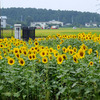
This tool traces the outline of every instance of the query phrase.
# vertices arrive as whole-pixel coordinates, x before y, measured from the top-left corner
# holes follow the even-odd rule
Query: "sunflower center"
[[[77,61],[76,57],[74,57],[74,61]]]
[[[16,51],[15,49],[15,53],[18,53],[17,49]]]
[[[64,59],[66,59],[66,56],[63,56]]]
[[[17,54],[17,57],[19,57],[19,54]]]
[[[26,52],[23,53],[26,54]]]
[[[34,58],[35,58],[34,54],[33,57]]]
[[[10,63],[13,63],[13,60],[10,60]]]
[[[42,54],[43,55],[45,55],[44,51]]]
[[[28,58],[32,59],[32,56],[31,56]]]
[[[20,62],[22,65],[24,63],[22,59]]]
[[[80,52],[80,56],[83,56],[83,52]]]
[[[60,58],[59,56],[59,62],[63,61],[62,60],[61,56]]]
[[[46,62],[46,59],[44,59],[44,62]]]

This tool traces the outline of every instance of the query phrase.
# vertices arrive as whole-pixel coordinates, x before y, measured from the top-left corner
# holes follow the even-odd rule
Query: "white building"
[[[63,22],[53,20],[48,22],[47,23],[47,24],[58,25],[63,26]]]
[[[53,21],[45,22],[31,22],[31,25],[29,26],[34,27],[40,27],[44,29],[47,27],[48,27],[48,25],[63,26],[63,22],[52,20]]]
[[[38,27],[39,28],[40,27],[44,29],[45,29],[47,23],[45,22],[31,22],[31,25],[29,26],[34,27]]]
[[[1,21],[1,28],[6,28],[6,24],[8,23],[6,23],[7,17],[6,16],[2,16],[0,17]]]
[[[94,26],[92,27],[97,27],[97,24],[95,23],[91,24]]]
[[[97,23],[85,23],[85,27],[97,27]]]
[[[90,27],[92,25],[89,23],[85,23],[85,27]]]

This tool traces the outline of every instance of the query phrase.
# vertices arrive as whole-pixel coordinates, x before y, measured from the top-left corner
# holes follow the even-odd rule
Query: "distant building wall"
[[[6,16],[2,16],[0,17],[1,21],[1,26],[2,28],[6,28],[6,26],[7,22],[6,24],[7,17]]]
[[[85,27],[97,27],[97,23],[85,23]]]
[[[39,26],[44,29],[49,25],[54,25],[63,26],[63,22],[52,20],[53,21],[45,22],[31,22],[30,26],[33,27]]]

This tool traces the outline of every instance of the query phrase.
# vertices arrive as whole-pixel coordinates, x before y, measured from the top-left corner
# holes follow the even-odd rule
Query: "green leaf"
[[[13,82],[14,84],[14,80],[9,80],[8,82],[12,84]]]
[[[3,86],[0,86],[0,90],[4,89],[3,88]]]
[[[20,83],[23,85],[24,85],[27,83],[25,82]]]
[[[66,89],[66,87],[63,88],[62,86],[61,90],[57,93],[57,97],[58,96],[63,93]]]
[[[2,94],[9,97],[12,95],[11,92],[7,92],[5,93]]]
[[[76,86],[78,82],[75,82],[72,86],[72,88]]]
[[[23,99],[27,98],[26,97],[26,95],[23,95]]]
[[[20,93],[18,92],[16,93],[14,93],[14,97],[19,97],[20,95]]]

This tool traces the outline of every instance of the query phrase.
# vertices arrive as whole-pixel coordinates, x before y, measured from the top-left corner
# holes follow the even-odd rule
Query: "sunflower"
[[[82,44],[81,46],[81,50],[82,49],[86,51],[88,47],[84,44]]]
[[[1,54],[2,54],[1,50],[0,53]]]
[[[46,53],[47,57],[49,54],[48,50]]]
[[[59,50],[60,49],[60,45],[57,45],[57,49]]]
[[[44,49],[44,46],[40,46],[40,49]]]
[[[0,48],[3,48],[5,46],[2,44],[0,44]]]
[[[74,52],[71,48],[69,51],[70,56],[71,54],[72,56]]]
[[[37,48],[39,47],[35,46],[35,50],[39,49]]]
[[[28,56],[29,60],[32,60],[33,56],[32,58],[32,54],[29,54]]]
[[[76,53],[77,52],[77,48],[75,46],[73,49],[74,53]]]
[[[78,51],[79,58],[84,58],[85,56],[85,51],[81,49]]]
[[[11,65],[12,65],[16,62],[15,61],[13,58],[9,58],[8,60],[8,64]]]
[[[43,63],[47,63],[48,61],[47,57],[43,57],[42,60]]]
[[[48,46],[46,46],[45,49],[48,50]]]
[[[98,58],[98,51],[96,49],[96,55]]]
[[[80,57],[78,53],[77,52],[75,55],[77,58],[78,60]]]
[[[60,64],[62,64],[63,60],[63,56],[62,55],[58,55],[57,59],[57,63]]]
[[[31,50],[34,50],[36,48],[32,47],[31,46]]]
[[[0,59],[4,59],[3,58],[0,54]]]
[[[28,54],[31,54],[32,53],[31,50],[28,50]]]
[[[27,51],[25,49],[23,52],[24,56],[27,56]]]
[[[22,54],[22,50],[20,49],[19,48],[19,53]]]
[[[18,48],[14,48],[13,51],[15,53],[19,53],[19,49]]]
[[[66,54],[62,54],[63,59],[66,60],[67,58]]]
[[[32,41],[28,41],[29,45],[33,44],[32,43]]]
[[[91,61],[89,63],[90,66],[93,66],[94,63]]]
[[[92,52],[92,49],[90,48],[88,51],[89,56]]]
[[[23,58],[20,58],[19,60],[19,64],[22,66],[26,65],[25,64],[25,62]]]
[[[61,40],[62,44],[64,41],[65,40]]]
[[[51,54],[53,52],[53,48],[50,48],[49,51]]]
[[[39,38],[38,41],[41,41],[41,38]]]
[[[8,43],[7,44],[6,42],[5,47],[8,47]]]
[[[71,49],[72,49],[72,46],[70,45],[66,48]]]
[[[41,52],[40,51],[39,47],[37,50],[37,53]]]
[[[59,43],[62,44],[62,42]]]
[[[65,53],[69,52],[69,48],[66,48]]]
[[[73,55],[73,61],[76,63],[78,63],[78,59],[76,55]]]
[[[32,54],[32,59],[35,60],[36,59],[36,55],[34,54]]]
[[[48,55],[49,59],[50,60],[54,59],[53,58],[51,54]]]
[[[62,50],[65,54],[66,52],[66,48],[64,47],[63,46]]]
[[[36,54],[38,52],[36,50],[32,50],[32,54]]]
[[[10,49],[8,48],[7,50],[9,54],[10,50]]]
[[[54,54],[55,57],[57,57],[59,53],[55,51]]]
[[[40,53],[41,58],[42,57],[45,57],[47,54],[48,53],[44,50],[43,49]]]
[[[36,40],[34,43],[35,46],[38,46],[39,44]]]
[[[20,58],[20,54],[18,53],[15,54],[16,58]]]

